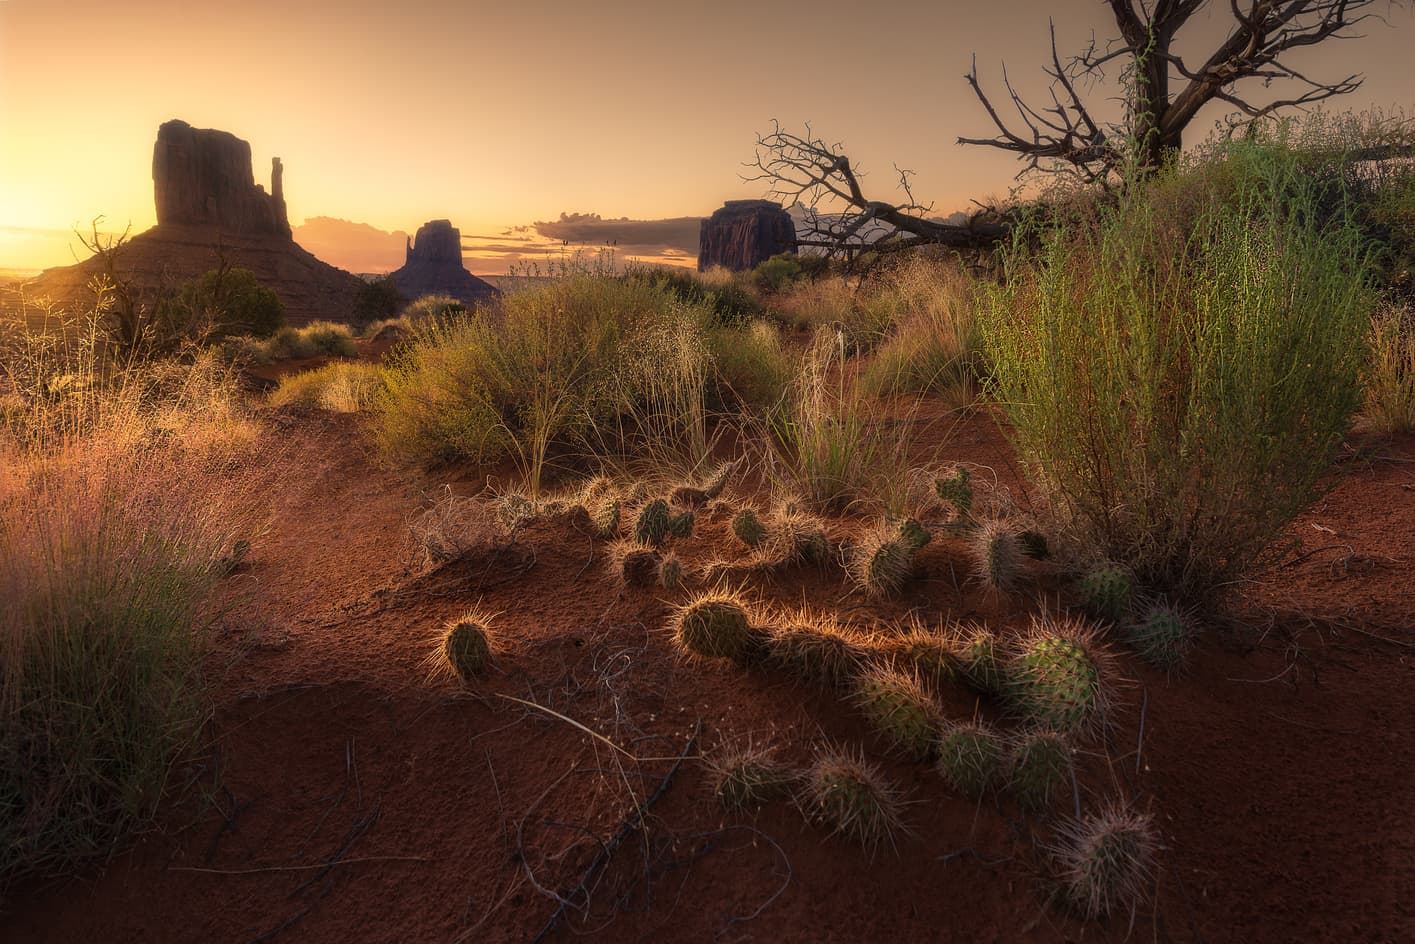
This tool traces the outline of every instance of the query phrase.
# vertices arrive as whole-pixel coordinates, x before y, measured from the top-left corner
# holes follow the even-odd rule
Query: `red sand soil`
[[[549,941],[990,941],[1397,942],[1415,939],[1415,438],[1364,442],[1343,464],[1332,493],[1293,526],[1310,551],[1241,590],[1234,620],[1207,633],[1188,670],[1173,679],[1145,667],[1117,645],[1126,678],[1115,729],[1083,759],[1078,796],[1087,807],[1121,794],[1154,814],[1165,847],[1150,906],[1087,924],[1046,902],[1045,863],[1036,849],[1052,827],[1000,797],[974,803],[954,796],[928,767],[894,760],[838,697],[759,670],[677,659],[664,634],[671,594],[621,587],[604,572],[605,547],[564,520],[533,523],[514,544],[427,572],[410,568],[406,526],[425,496],[365,456],[354,417],[270,414],[272,527],[255,544],[249,569],[229,579],[213,669],[221,677],[207,747],[191,762],[198,798],[172,802],[155,830],[86,876],[16,888],[0,921],[0,939],[17,942],[534,941],[568,899]],[[754,816],[725,815],[708,795],[697,753],[745,736],[781,743],[789,760],[804,763],[820,740],[860,744],[909,790],[908,834],[872,858],[777,802]],[[963,542],[941,535],[921,553],[921,573],[901,599],[877,606],[852,595],[839,572],[802,567],[752,584],[761,598],[833,608],[860,625],[906,616],[983,618],[998,626],[1026,621],[1027,601],[990,597],[969,583]],[[440,626],[476,602],[496,613],[510,648],[474,692],[429,677],[423,661]],[[984,464],[1022,498],[1007,445],[986,413],[958,425],[942,457]],[[581,894],[581,878],[633,811],[661,789],[642,829],[630,832]],[[726,521],[701,523],[682,551],[692,562],[730,550]],[[944,703],[954,718],[979,710],[961,690]],[[697,731],[695,751],[661,786]]]

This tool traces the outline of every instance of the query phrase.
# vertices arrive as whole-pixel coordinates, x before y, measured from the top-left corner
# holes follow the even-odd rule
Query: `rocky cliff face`
[[[282,166],[279,158],[273,158],[270,194],[254,182],[250,144],[228,132],[212,129],[195,129],[184,121],[174,120],[161,124],[154,148],[153,169],[154,191],[158,224],[215,225],[240,234],[267,234],[290,238],[291,234],[283,195]]]
[[[721,266],[733,271],[749,270],[775,254],[796,250],[797,242],[794,220],[779,204],[764,200],[737,200],[726,202],[724,206],[701,223],[698,270],[705,271],[714,266]]]
[[[495,287],[469,273],[463,266],[460,231],[447,220],[433,220],[422,225],[408,244],[405,265],[391,274],[401,293],[409,300],[430,294],[449,295],[469,305],[484,301],[499,293]]]

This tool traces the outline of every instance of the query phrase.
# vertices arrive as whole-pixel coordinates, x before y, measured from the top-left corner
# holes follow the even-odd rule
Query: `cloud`
[[[386,232],[369,224],[328,217],[318,216],[309,218],[292,230],[295,241],[314,255],[332,264],[357,273],[384,273],[400,267],[404,261],[408,234],[402,231]]]
[[[627,252],[659,254],[671,250],[696,256],[699,246],[701,217],[686,217],[654,220],[606,219],[595,213],[562,213],[556,221],[536,221],[534,230],[544,238],[565,243],[589,246],[614,246]]]

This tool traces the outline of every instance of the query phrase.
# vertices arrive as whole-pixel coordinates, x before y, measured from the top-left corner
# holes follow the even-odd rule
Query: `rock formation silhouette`
[[[279,158],[273,158],[270,193],[254,181],[250,144],[226,131],[194,128],[182,120],[171,120],[158,127],[152,169],[158,225],[129,239],[118,253],[118,270],[140,302],[152,306],[161,294],[224,263],[251,270],[260,282],[275,291],[284,303],[288,322],[297,326],[319,319],[349,321],[353,312],[355,298],[363,283],[355,275],[321,261],[292,241],[283,190],[283,167]],[[93,302],[88,283],[104,269],[97,256],[75,265],[50,269],[23,284],[24,296],[80,311]],[[8,297],[2,303],[14,307],[15,301]]]
[[[429,221],[422,225],[407,245],[405,265],[390,275],[401,293],[408,301],[429,294],[449,295],[470,306],[499,294],[496,288],[466,271],[463,262],[460,231],[447,219]]]
[[[774,255],[797,250],[797,240],[794,220],[780,204],[765,200],[731,200],[701,223],[698,270],[703,271],[715,266],[721,266],[733,271],[749,270]]]

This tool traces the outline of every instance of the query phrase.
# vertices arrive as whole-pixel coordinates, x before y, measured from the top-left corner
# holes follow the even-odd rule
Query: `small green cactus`
[[[1023,734],[1013,742],[1010,754],[1010,767],[1007,788],[1023,807],[1034,810],[1045,809],[1059,787],[1067,780],[1072,768],[1072,752],[1069,744],[1063,735],[1052,731],[1040,730]]]
[[[854,678],[866,656],[857,643],[834,623],[806,611],[786,617],[772,628],[766,642],[768,659],[777,668],[791,674],[801,681],[810,684],[842,685]]]
[[[443,634],[439,648],[440,666],[466,684],[470,684],[483,673],[490,659],[492,647],[489,630],[490,618],[480,612],[472,611],[462,618],[448,625]]]
[[[681,560],[675,555],[670,553],[659,561],[657,568],[658,583],[663,588],[669,590],[677,590],[682,588],[684,584],[683,566]]]
[[[935,768],[939,774],[951,787],[969,798],[978,799],[997,780],[1002,769],[1004,752],[1001,740],[992,728],[980,722],[953,723],[945,728],[937,743],[937,757]]]
[[[1088,918],[1096,918],[1133,905],[1145,898],[1151,888],[1155,862],[1160,845],[1150,816],[1116,805],[1061,827],[1058,843],[1050,849],[1059,866],[1061,884],[1069,903]]]
[[[609,539],[618,535],[622,514],[620,502],[612,497],[602,499],[590,509],[592,525],[596,534],[603,539]]]
[[[940,499],[952,505],[959,516],[964,517],[971,515],[972,510],[973,492],[971,484],[971,471],[967,468],[959,465],[950,476],[935,480],[935,491]]]
[[[853,699],[873,728],[904,754],[916,760],[926,760],[934,751],[943,722],[942,712],[920,683],[917,674],[904,672],[890,665],[877,665],[863,671],[857,680]]]
[[[754,627],[752,615],[745,602],[739,595],[728,592],[710,592],[699,596],[677,609],[670,623],[670,628],[677,643],[686,651],[699,656],[711,658],[728,658],[741,663],[749,662],[756,655],[760,640]]]
[[[626,585],[644,587],[652,585],[657,581],[660,562],[660,555],[653,546],[626,539],[615,541],[610,545],[608,559],[611,572],[618,576]]]
[[[1004,661],[996,635],[985,627],[977,626],[966,631],[959,640],[957,646],[958,666],[966,682],[977,692],[987,695],[998,695],[1003,691],[1006,681]]]
[[[692,536],[694,528],[695,518],[694,511],[686,510],[670,517],[667,526],[668,533],[677,539],[686,539]]]
[[[679,485],[670,494],[668,500],[671,507],[686,509],[695,509],[703,507],[709,502],[710,498],[704,490],[689,485]]]
[[[901,790],[888,780],[880,769],[866,761],[862,752],[835,748],[824,748],[819,751],[805,778],[805,809],[810,818],[831,828],[833,833],[857,842],[871,853],[883,842],[892,842],[895,835],[903,829],[903,800]]]
[[[662,499],[654,499],[643,506],[640,510],[635,523],[635,537],[643,544],[656,545],[662,542],[668,533],[670,517],[670,511],[667,502]]]
[[[939,633],[921,629],[916,630],[876,644],[878,650],[887,658],[895,660],[900,664],[912,667],[922,680],[937,688],[947,682],[953,681],[960,671],[958,655],[952,641]]]
[[[1194,641],[1194,633],[1190,616],[1171,604],[1161,600],[1150,603],[1145,609],[1141,618],[1126,628],[1125,639],[1148,664],[1165,671],[1172,672],[1181,667]]]
[[[1101,720],[1108,701],[1107,681],[1100,662],[1101,652],[1089,630],[1075,623],[1057,623],[1046,617],[1034,618],[1032,632],[1021,641],[1011,665],[1008,693],[1015,709],[1027,720],[1041,727],[1059,731],[1075,731],[1092,727]]]
[[[899,537],[893,528],[886,523],[867,531],[851,549],[846,571],[857,586],[871,596],[884,597],[896,594],[901,590],[911,574],[913,565],[913,548]]]
[[[974,559],[974,575],[988,588],[1003,592],[1009,592],[1016,588],[1021,576],[1023,563],[1023,549],[1016,535],[1006,523],[1001,521],[988,521],[981,525],[971,539]]]
[[[718,498],[738,468],[740,460],[733,460],[724,463],[717,467],[702,483],[702,491],[708,500]]]
[[[900,539],[916,551],[929,544],[933,536],[920,522],[910,516],[897,521],[897,533]]]
[[[755,807],[787,794],[798,775],[788,767],[778,761],[774,750],[750,745],[727,745],[706,760],[710,790],[725,810],[734,811]]]
[[[1132,578],[1127,570],[1113,563],[1107,563],[1091,568],[1080,580],[1079,589],[1085,608],[1094,618],[1119,625],[1125,618],[1131,606],[1134,589]]]
[[[767,535],[766,529],[752,508],[743,508],[732,518],[732,530],[737,539],[743,544],[750,548],[760,547]]]

